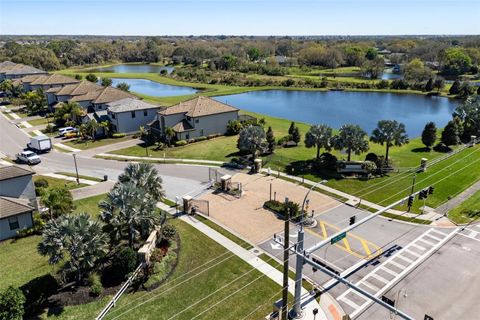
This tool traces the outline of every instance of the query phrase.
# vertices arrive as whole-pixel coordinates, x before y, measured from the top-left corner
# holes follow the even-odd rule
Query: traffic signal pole
[[[289,238],[290,210],[289,207],[286,211],[284,219],[285,220],[284,225],[284,240],[283,275],[283,292],[282,299],[281,320],[288,320],[288,291],[289,269],[289,254],[290,256],[289,247]],[[288,198],[285,202],[288,203]]]

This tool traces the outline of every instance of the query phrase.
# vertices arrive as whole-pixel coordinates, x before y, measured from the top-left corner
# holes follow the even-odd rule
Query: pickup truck
[[[32,165],[40,163],[41,161],[40,157],[35,153],[31,151],[22,151],[16,155],[16,162],[19,163],[25,163],[29,165]]]

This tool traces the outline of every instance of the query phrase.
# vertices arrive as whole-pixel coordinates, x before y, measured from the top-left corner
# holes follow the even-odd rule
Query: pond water
[[[385,69],[380,78],[383,80],[392,80],[403,79],[403,74],[398,73],[394,73],[392,68],[389,69]]]
[[[118,83],[124,82],[130,85],[130,91],[146,95],[158,97],[170,96],[174,96],[194,94],[198,91],[191,87],[168,85],[163,84],[149,80],[145,79],[139,79],[117,78],[112,78],[112,86],[116,87]]]
[[[266,91],[256,91],[233,95],[214,97],[218,100],[245,110],[311,124],[327,124],[334,128],[338,128],[344,124],[358,124],[370,134],[379,120],[396,120],[405,124],[407,132],[411,137],[419,136],[427,122],[432,121],[436,123],[437,127],[444,127],[449,120],[458,102],[440,97],[428,97],[420,95],[368,92],[331,91],[327,92],[308,91],[268,90]]]
[[[160,73],[161,70],[167,70],[168,75],[174,70],[174,66],[162,66],[158,65],[140,64],[120,64],[106,67],[95,68],[92,72],[103,72],[126,73]]]

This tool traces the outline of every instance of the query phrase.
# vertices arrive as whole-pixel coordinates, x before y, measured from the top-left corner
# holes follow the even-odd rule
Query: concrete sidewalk
[[[102,157],[107,157],[114,158],[120,160],[124,159],[129,160],[141,160],[162,161],[169,162],[190,163],[199,163],[209,165],[221,165],[225,163],[221,161],[207,160],[186,159],[170,158],[147,157],[131,156],[120,155],[104,153],[100,153],[95,155]]]
[[[76,177],[68,176],[60,174],[52,173],[46,173],[41,175],[45,176],[52,177],[52,178],[61,179],[69,181],[76,182]],[[90,186],[100,183],[99,181],[90,180],[81,178],[79,180],[80,183],[89,185]]]
[[[108,181],[98,183],[94,185],[82,188],[74,189],[70,191],[74,200],[77,200],[94,196],[106,193],[108,193],[114,185],[116,183],[113,181],[108,180]]]
[[[242,247],[218,232],[191,216],[183,215],[178,218],[192,226],[224,247],[246,262],[254,268],[281,286],[283,286],[283,273],[273,267],[265,261],[257,257],[256,255]],[[302,288],[302,308],[305,316],[301,319],[315,320],[326,320],[331,319],[327,315],[328,310],[323,310],[321,306],[316,300],[306,289]],[[163,203],[158,203],[157,206],[162,209],[172,214],[176,211]],[[289,283],[288,290],[294,296],[295,281],[289,278]],[[319,311],[317,318],[314,318],[313,313],[314,308]]]

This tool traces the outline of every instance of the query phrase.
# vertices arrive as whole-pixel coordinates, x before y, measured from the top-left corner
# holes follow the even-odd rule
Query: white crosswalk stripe
[[[358,286],[362,285],[374,291],[373,295],[379,297],[385,292],[399,281],[442,246],[458,232],[459,228],[455,229],[453,232],[447,233],[440,232],[433,229],[429,229],[395,254],[387,259],[378,267],[374,269],[366,275],[359,281],[355,284]],[[371,305],[373,302],[356,291],[350,288],[337,297],[337,301],[341,303],[345,310],[350,316],[353,319]],[[394,279],[388,280],[381,275],[381,272],[391,275]],[[422,255],[411,250],[413,248],[422,251]],[[358,301],[366,301],[359,305],[351,299]],[[393,266],[401,271],[399,272],[388,266]],[[383,286],[377,289],[378,284]],[[374,285],[371,280],[376,280]]]

